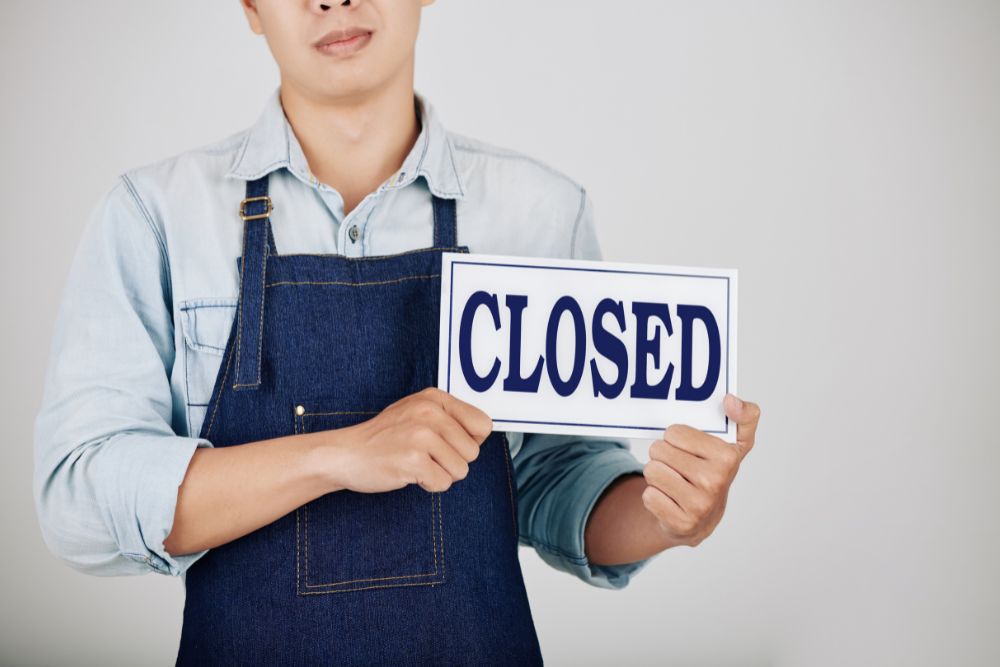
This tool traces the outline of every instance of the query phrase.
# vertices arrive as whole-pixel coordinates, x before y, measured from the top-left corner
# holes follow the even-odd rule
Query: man
[[[254,126],[222,141],[126,172],[94,210],[72,266],[58,320],[36,436],[36,504],[49,548],[79,569],[97,574],[165,573],[183,577],[188,591],[178,663],[245,661],[315,664],[333,662],[541,662],[517,558],[517,543],[533,546],[546,562],[595,586],[620,588],[656,554],[676,545],[697,545],[718,525],[737,466],[752,446],[760,408],[727,396],[727,414],[740,425],[736,444],[683,425],[669,426],[643,467],[618,440],[496,433],[484,412],[434,388],[439,252],[456,251],[600,258],[589,196],[576,182],[524,155],[444,130],[434,108],[413,89],[414,49],[422,8],[434,0],[347,0],[335,3],[240,0],[252,30],[266,38],[282,78]]]

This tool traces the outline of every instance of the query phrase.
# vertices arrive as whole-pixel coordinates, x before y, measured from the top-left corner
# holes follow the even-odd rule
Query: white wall
[[[424,12],[416,80],[452,129],[530,153],[582,182],[593,195],[606,259],[733,267],[740,269],[740,393],[764,408],[756,444],[731,491],[726,518],[704,544],[667,551],[625,591],[596,590],[547,567],[528,549],[520,552],[543,648],[549,664],[820,665],[983,665],[1000,663],[999,492],[993,477],[1000,461],[995,418],[1000,267],[1000,2],[966,0],[947,2],[764,0],[753,3],[440,0]],[[6,460],[0,470],[5,562],[0,572],[0,662],[7,664],[174,664],[184,594],[179,581],[157,576],[110,579],[80,575],[54,560],[41,541],[31,501],[31,430],[59,291],[87,211],[120,171],[246,128],[278,79],[266,44],[248,30],[237,1],[39,3],[5,1],[1,21],[3,245],[2,401]],[[645,460],[647,442],[636,442],[635,452]]]

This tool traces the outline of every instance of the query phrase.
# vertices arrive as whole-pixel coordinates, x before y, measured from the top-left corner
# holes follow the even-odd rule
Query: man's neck
[[[399,168],[419,136],[420,126],[416,113],[412,77],[360,97],[339,100],[317,99],[304,94],[293,86],[282,83],[280,91],[283,109],[298,140],[314,177],[338,191],[343,198],[345,215],[354,209],[366,195],[374,191]]]

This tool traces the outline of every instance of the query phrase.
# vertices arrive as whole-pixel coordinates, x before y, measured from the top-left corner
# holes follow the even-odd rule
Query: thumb
[[[760,414],[760,410],[756,403],[742,400],[733,394],[727,393],[724,400],[726,413],[737,425],[737,443],[744,451],[744,455],[753,445]]]

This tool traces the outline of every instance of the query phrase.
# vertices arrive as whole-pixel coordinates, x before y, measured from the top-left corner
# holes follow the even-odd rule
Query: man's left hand
[[[665,533],[673,543],[695,546],[711,534],[723,515],[730,486],[743,459],[753,446],[761,409],[756,403],[740,400],[735,395],[727,394],[725,400],[726,415],[737,423],[737,442],[732,443],[685,424],[672,424],[665,429],[662,438],[650,446],[650,460],[644,468],[643,474],[648,486],[641,495],[644,505],[658,520]]]

